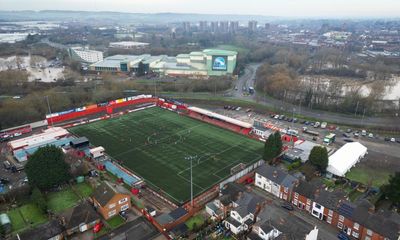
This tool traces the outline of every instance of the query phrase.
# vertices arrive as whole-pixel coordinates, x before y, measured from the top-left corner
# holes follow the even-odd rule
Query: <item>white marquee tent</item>
[[[350,143],[347,143],[329,157],[329,161],[327,171],[328,172],[334,175],[344,177],[347,172],[367,154],[367,148],[358,142],[354,142]]]

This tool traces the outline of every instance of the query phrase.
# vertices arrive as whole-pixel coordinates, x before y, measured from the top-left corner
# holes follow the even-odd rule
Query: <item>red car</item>
[[[93,233],[97,233],[101,231],[101,230],[104,225],[102,222],[100,222],[96,224],[93,229]]]

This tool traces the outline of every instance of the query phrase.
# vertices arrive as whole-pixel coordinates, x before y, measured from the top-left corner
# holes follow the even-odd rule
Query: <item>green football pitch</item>
[[[124,115],[120,117],[79,126],[69,129],[73,134],[87,137],[93,145],[102,146],[106,149],[106,153],[118,161],[122,161],[124,166],[141,177],[158,191],[160,190],[177,203],[182,203],[190,200],[190,159],[193,159],[193,182],[194,196],[205,191],[231,174],[231,168],[241,163],[248,164],[256,162],[262,158],[263,143],[257,141],[227,130],[160,108],[156,107]]]

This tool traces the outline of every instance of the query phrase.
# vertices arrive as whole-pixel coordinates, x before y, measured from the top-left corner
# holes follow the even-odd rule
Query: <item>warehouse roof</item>
[[[333,154],[329,157],[329,161],[327,171],[335,175],[339,176],[343,176],[362,158],[367,154],[367,148],[358,142],[351,142],[353,143],[348,143],[343,146]]]
[[[43,131],[43,133],[38,134],[12,141],[11,141],[7,144],[13,149],[18,149],[22,147],[35,145],[39,145],[42,143],[57,139],[64,136],[68,135],[69,133],[68,131],[60,127],[53,127]]]
[[[252,124],[235,119],[229,117],[213,112],[203,109],[196,107],[188,107],[189,110],[214,118],[222,120],[232,124],[238,125],[238,126],[246,128],[252,128]]]

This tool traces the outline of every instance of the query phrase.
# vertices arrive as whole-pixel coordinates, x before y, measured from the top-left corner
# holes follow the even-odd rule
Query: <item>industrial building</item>
[[[207,78],[211,76],[227,76],[232,75],[236,66],[237,52],[231,51],[212,49],[207,49],[200,52],[192,52],[188,54],[180,54],[175,57],[170,57],[165,55],[153,56],[147,54],[141,55],[117,55],[106,58],[102,61],[95,63],[90,66],[90,71],[103,72],[120,72],[125,73],[136,72],[141,64],[145,73],[151,72],[158,73],[162,76],[181,76],[195,78]]]
[[[122,41],[120,42],[110,42],[109,45],[110,48],[128,49],[140,49],[145,48],[149,46],[149,43],[140,42],[130,41]]]
[[[73,47],[68,49],[68,52],[71,59],[84,63],[89,63],[89,64],[98,62],[103,60],[103,53],[99,51],[92,50],[88,50],[90,49],[86,47]]]

